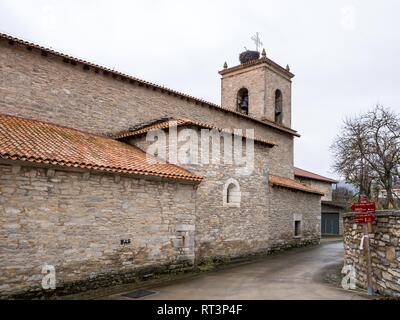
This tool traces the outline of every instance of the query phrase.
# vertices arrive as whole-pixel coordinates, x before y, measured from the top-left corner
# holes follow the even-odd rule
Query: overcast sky
[[[289,65],[296,76],[293,80],[292,120],[293,126],[302,136],[295,143],[295,164],[307,170],[337,178],[331,171],[332,158],[329,149],[334,136],[339,132],[343,118],[368,110],[378,102],[400,112],[400,81],[398,75],[400,68],[400,1],[341,0],[323,1],[319,0],[205,1],[176,0],[132,1],[34,0],[0,0],[0,31],[145,79],[220,104],[220,78],[217,71],[221,69],[225,61],[231,66],[238,64],[238,56],[245,46],[250,49],[255,49],[250,36],[259,31],[269,58],[284,66]]]

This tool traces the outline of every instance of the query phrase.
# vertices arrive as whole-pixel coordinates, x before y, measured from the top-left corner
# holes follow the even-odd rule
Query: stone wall
[[[276,143],[277,147],[271,151],[271,172],[278,175],[293,178],[293,136],[243,117],[205,105],[201,105],[191,101],[142,85],[134,84],[115,78],[110,74],[106,75],[101,72],[95,73],[95,69],[84,70],[82,65],[73,65],[63,62],[62,58],[51,55],[43,57],[38,50],[29,51],[19,44],[9,45],[6,40],[0,38],[0,113],[15,115],[23,117],[38,119],[83,130],[99,133],[114,133],[165,115],[184,117],[211,124],[221,128],[254,129],[256,136]]]
[[[235,166],[227,164],[199,166],[190,170],[207,178],[199,186],[197,194],[196,215],[196,259],[199,261],[211,258],[216,260],[220,257],[231,258],[255,254],[269,251],[269,237],[268,204],[269,200],[268,189],[268,154],[270,149],[261,145],[255,145],[254,171],[248,175],[237,174]],[[241,197],[239,206],[230,206],[224,205],[224,191],[230,179],[234,179],[239,183]]]
[[[300,182],[308,185],[311,187],[324,193],[324,196],[320,199],[323,201],[332,201],[332,183],[322,181],[318,181],[313,179],[309,179],[301,177],[296,177],[296,179],[300,181]]]
[[[199,262],[210,259],[214,260],[221,258],[226,259],[261,253],[266,253],[272,250],[313,243],[318,243],[320,239],[320,215],[321,207],[319,195],[308,194],[300,192],[294,192],[286,189],[278,190],[269,188],[268,177],[270,170],[270,156],[272,149],[259,143],[254,143],[254,170],[248,175],[238,174],[236,165],[223,163],[224,139],[220,140],[221,162],[218,164],[201,164],[197,165],[178,162],[178,165],[183,167],[197,175],[204,176],[204,180],[199,186],[197,191],[196,212],[196,261]],[[229,179],[235,179],[240,187],[241,199],[239,207],[223,205],[224,189]],[[130,139],[130,143],[135,145],[146,151],[149,145],[146,136]],[[294,237],[294,217],[299,217],[302,222],[302,234],[298,237]],[[196,127],[189,127],[196,132],[200,138],[200,130]],[[187,127],[180,127],[177,131],[179,136]],[[198,154],[202,153],[201,144],[198,144]],[[169,134],[166,130],[166,141],[169,141]],[[242,155],[246,154],[245,148],[243,144]],[[185,142],[182,142],[178,144],[179,148]]]
[[[245,88],[248,90],[249,98],[249,115],[256,117],[260,119],[265,115],[266,103],[265,94],[265,71],[263,67],[255,66],[256,67],[251,67],[223,75],[221,81],[221,103],[222,107],[237,111],[237,94],[240,89]]]
[[[267,119],[271,121],[275,121],[275,93],[277,89],[281,90],[283,101],[282,108],[283,120],[282,124],[287,127],[291,127],[291,80],[283,76],[265,64],[260,64],[255,66],[251,66],[224,74],[222,80],[221,105],[232,110],[236,110],[237,106],[237,93],[242,88],[246,88],[249,93],[249,114],[259,119]]]
[[[281,90],[282,94],[283,103],[282,108],[282,123],[284,126],[291,127],[291,115],[292,107],[291,103],[292,97],[292,82],[278,73],[266,67],[266,82],[265,84],[266,88],[266,111],[265,116],[272,121],[276,120],[275,119],[275,93],[277,89]]]
[[[374,290],[378,293],[385,295],[400,297],[400,211],[382,211],[377,213],[377,221],[372,224],[371,237],[371,250]],[[366,263],[363,250],[360,250],[360,244],[363,234],[362,225],[353,223],[353,214],[344,214],[344,237],[345,259],[345,265],[350,265],[355,267],[356,273],[357,285],[366,289]]]
[[[129,177],[78,172],[0,164],[0,296],[22,293],[40,293],[42,276],[42,266],[46,264],[54,265],[56,271],[57,289],[71,292],[112,285],[127,281],[133,282],[141,272],[151,273],[158,268],[174,268],[182,264],[193,263],[194,257],[195,207],[195,187],[190,184],[134,179]],[[121,240],[129,240],[128,244],[121,244]]]
[[[248,175],[243,175],[237,172],[238,165],[224,163],[224,153],[225,141],[221,136],[220,143],[220,163],[212,163],[212,149],[208,143],[204,146],[209,150],[209,164],[201,163],[201,156],[204,145],[200,144],[201,129],[193,126],[178,127],[177,134],[179,137],[183,131],[189,129],[199,138],[198,149],[198,164],[193,164],[193,157],[190,163],[178,161],[178,165],[197,175],[205,177],[197,190],[196,213],[196,261],[200,263],[204,260],[235,257],[268,251],[269,246],[268,219],[268,172],[270,148],[259,143],[254,144],[254,170]],[[224,205],[224,189],[229,179],[234,179],[239,183],[241,196],[240,207]],[[130,139],[130,143],[146,151],[149,145],[146,136]],[[242,155],[246,155],[245,141],[243,140]],[[169,131],[165,130],[166,142],[170,139]],[[178,145],[178,150],[187,142],[182,140]],[[167,147],[167,158],[169,152]]]
[[[289,247],[311,244],[317,244],[320,242],[321,234],[321,197],[318,195],[284,189],[277,187],[270,187],[270,199],[268,215],[269,227],[268,226],[271,248],[281,249]],[[300,221],[300,233],[297,237],[295,233],[295,221]]]

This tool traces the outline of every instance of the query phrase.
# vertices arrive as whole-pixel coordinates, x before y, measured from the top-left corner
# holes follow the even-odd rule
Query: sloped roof
[[[192,125],[197,127],[209,129],[214,129],[223,132],[234,134],[233,130],[226,129],[222,129],[206,123],[181,118],[179,119],[169,118],[171,119],[162,119],[154,122],[147,125],[140,126],[132,130],[128,130],[124,132],[117,133],[114,137],[116,139],[121,139],[138,136],[152,131],[161,129],[162,130],[167,129],[174,126],[178,127],[188,125]],[[276,145],[272,142],[258,138],[252,139],[255,141],[272,147]],[[244,138],[248,138],[244,134],[242,135],[238,135]]]
[[[326,182],[334,184],[338,183],[338,181],[322,176],[296,167],[294,167],[294,172],[295,176],[300,177]]]
[[[326,206],[328,207],[341,208],[343,209],[347,207],[348,205],[349,204],[345,202],[333,201],[321,201],[321,204]]]
[[[325,194],[318,190],[312,188],[297,181],[287,178],[274,175],[269,175],[269,183],[273,186],[277,186],[290,189],[318,195],[323,196]]]
[[[173,95],[189,101],[193,101],[200,106],[205,107],[210,107],[215,109],[233,114],[242,118],[246,118],[250,120],[288,134],[295,136],[300,137],[297,131],[279,124],[267,119],[260,120],[250,115],[246,115],[234,110],[227,108],[221,106],[187,94],[147,81],[143,80],[103,66],[65,54],[49,48],[2,33],[0,33],[0,39],[5,39],[12,44],[17,43],[26,47],[30,50],[35,49],[40,51],[44,56],[49,55],[57,56],[62,58],[64,62],[74,65],[81,64],[86,70],[93,68],[97,74],[100,70],[105,74],[110,74],[123,80],[127,81],[132,84],[138,84],[145,87],[160,91],[169,95]]]
[[[19,160],[45,164],[49,164],[111,172],[160,177],[172,179],[187,180],[200,183],[202,177],[197,176],[178,166],[158,161],[154,163],[149,162],[146,153],[136,147],[112,139],[112,138],[93,134],[45,122],[0,114],[0,157],[4,159]]]

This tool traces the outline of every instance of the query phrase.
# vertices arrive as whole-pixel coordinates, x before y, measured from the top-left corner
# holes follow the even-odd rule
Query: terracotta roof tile
[[[319,195],[324,196],[324,193],[321,192],[308,186],[291,179],[283,177],[273,175],[269,175],[269,183],[273,186],[278,186],[294,190],[302,191],[303,192],[315,194]]]
[[[179,166],[161,162],[151,163],[147,160],[147,155],[140,149],[107,137],[84,132],[78,130],[40,121],[5,115],[0,115],[0,158],[18,160],[57,165],[120,173],[161,177],[173,179],[187,180],[199,182],[203,178],[192,174]]]
[[[236,115],[240,117],[248,119],[261,124],[295,136],[300,137],[297,131],[279,124],[267,119],[260,120],[250,115],[245,115],[237,111],[227,108],[221,106],[187,94],[147,81],[126,74],[88,61],[74,57],[68,55],[46,47],[8,35],[9,34],[0,33],[0,39],[5,39],[12,43],[17,43],[25,46],[29,48],[34,48],[42,52],[63,58],[63,60],[67,62],[80,63],[87,67],[93,68],[96,70],[102,70],[103,72],[107,72],[133,83],[137,83],[153,89],[158,89],[169,94],[178,96],[189,101],[193,101],[201,106],[209,107]]]
[[[206,123],[181,118],[179,119],[175,119],[171,118],[171,119],[156,121],[150,124],[142,126],[132,130],[128,130],[124,132],[117,133],[114,137],[116,139],[122,139],[137,136],[148,133],[148,132],[161,129],[167,129],[173,126],[180,126],[191,125],[212,130],[213,129],[217,130],[221,132],[233,133],[233,131],[228,129],[222,129]],[[270,147],[277,145],[275,143],[255,137],[254,141],[267,145]],[[239,135],[245,138],[246,138],[246,135]]]
[[[294,168],[294,172],[295,176],[300,177],[321,181],[328,182],[333,184],[338,183],[338,181],[322,176],[305,170],[295,167]]]

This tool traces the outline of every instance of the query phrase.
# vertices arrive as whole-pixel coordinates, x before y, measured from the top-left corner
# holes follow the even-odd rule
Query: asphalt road
[[[290,299],[302,300],[323,299],[344,300],[367,299],[363,292],[347,291],[323,280],[329,272],[334,273],[343,262],[343,244],[339,242],[327,242],[317,247],[297,249],[277,255],[270,256],[254,262],[239,265],[208,273],[204,273],[192,278],[179,281],[171,284],[148,288],[156,293],[138,299],[259,299],[273,300]],[[131,299],[124,297],[122,293],[107,297],[114,299]]]

